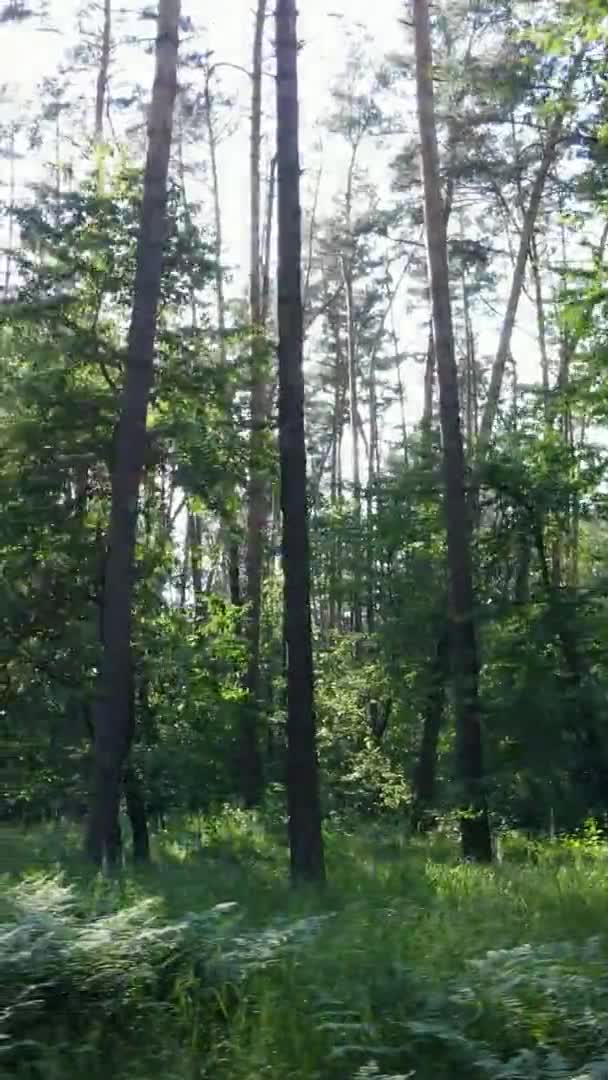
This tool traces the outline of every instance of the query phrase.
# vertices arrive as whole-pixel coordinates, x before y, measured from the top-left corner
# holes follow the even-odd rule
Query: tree
[[[103,24],[96,89],[95,112],[95,125],[94,132],[95,142],[97,146],[103,141],[104,129],[104,118],[107,102],[108,83],[110,66],[112,41],[112,0],[103,0]]]
[[[504,374],[510,353],[511,341],[520,299],[524,285],[526,267],[534,239],[534,232],[548,175],[554,161],[563,131],[565,110],[569,104],[569,98],[585,56],[585,49],[580,49],[571,62],[561,99],[557,104],[555,114],[547,132],[540,162],[532,184],[528,204],[524,212],[510,291],[500,334],[496,355],[493,363],[486,401],[481,420],[479,436],[479,451],[482,455],[487,449],[498,407]]]
[[[277,93],[279,388],[279,439],[283,528],[283,549],[285,629],[287,652],[287,790],[292,881],[324,882],[325,874],[317,761],[316,756],[310,592],[310,562],[306,494],[306,455],[304,425],[304,388],[302,364],[303,330],[301,287],[301,233],[297,43],[295,0],[279,0],[276,12]]]
[[[431,35],[428,0],[413,0],[416,65],[417,106],[420,132],[425,216],[435,352],[440,393],[440,409],[443,449],[452,651],[456,697],[459,766],[465,810],[460,822],[463,856],[485,861],[491,861],[492,851],[486,800],[483,785],[482,739],[478,683],[478,658],[474,619],[474,601],[469,528],[465,484],[465,466],[451,310],[446,225],[440,186],[439,158],[435,122]]]
[[[99,690],[94,710],[93,786],[86,841],[87,856],[97,865],[114,865],[118,856],[116,837],[122,773],[133,736],[131,635],[134,565],[139,489],[145,461],[147,412],[153,377],[154,350],[164,251],[168,172],[177,81],[178,28],[181,0],[159,0],[156,52],[156,67],[149,118],[148,145],[130,327],[129,332],[124,385],[114,447],[110,520],[104,574],[102,622],[102,653]]]
[[[258,0],[256,12],[251,79],[250,178],[250,241],[249,294],[252,341],[250,379],[250,455],[247,500],[247,530],[246,563],[248,615],[247,619],[248,663],[246,676],[247,706],[243,713],[240,737],[240,762],[244,801],[247,806],[253,806],[260,802],[263,786],[262,761],[259,745],[260,679],[260,633],[264,544],[267,515],[268,481],[263,462],[267,421],[267,364],[262,291],[261,238],[261,178],[262,54],[267,0]]]

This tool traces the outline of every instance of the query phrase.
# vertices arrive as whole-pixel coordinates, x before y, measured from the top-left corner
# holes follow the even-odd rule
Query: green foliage
[[[480,1080],[602,1077],[608,1057],[608,993],[605,939],[606,846],[596,832],[576,840],[530,844],[516,835],[504,836],[502,864],[493,871],[457,863],[448,835],[423,843],[408,838],[398,823],[326,832],[332,879],[327,894],[287,892],[278,822],[227,809],[219,817],[180,823],[156,840],[154,868],[128,872],[116,883],[88,877],[73,856],[69,833],[3,829],[2,844],[12,871],[0,888],[0,1075],[23,1078],[62,1077],[84,1070],[94,1078],[106,1075],[109,1064],[118,1080],[146,1077],[295,1080],[399,1080],[403,1077]],[[61,879],[48,875],[58,854],[69,869]]]

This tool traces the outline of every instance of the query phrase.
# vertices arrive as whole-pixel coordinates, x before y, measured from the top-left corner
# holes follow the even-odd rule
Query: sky
[[[404,48],[405,34],[398,21],[404,15],[404,0],[299,0],[299,36],[303,45],[300,55],[300,80],[303,184],[305,189],[319,161],[314,147],[318,137],[318,122],[329,109],[329,88],[343,70],[350,35],[368,34],[373,43],[371,48],[378,60]],[[74,37],[77,0],[49,0],[49,23],[53,29],[42,33],[30,24],[1,25],[2,82],[11,84],[11,93],[36,100],[36,86],[42,77],[54,74],[66,47]],[[222,207],[228,260],[235,268],[235,277],[244,283],[247,263],[248,195],[247,117],[249,85],[245,74],[222,68],[222,85],[236,97],[234,134],[221,146]],[[212,49],[216,60],[248,68],[250,64],[254,0],[215,0],[211,4],[183,0],[182,11],[193,19],[197,33],[187,48]],[[539,364],[532,308],[523,300],[513,341],[523,383],[536,377]],[[343,161],[331,139],[323,150],[323,197],[326,206],[334,193],[343,188]],[[418,349],[427,334],[407,316],[407,304],[404,296],[395,315],[403,346]],[[407,373],[410,421],[419,418],[422,395],[422,373],[418,366]],[[141,50],[131,50],[128,75],[149,86],[152,60],[145,58]],[[481,352],[491,357],[498,337],[498,319],[490,317],[481,323]],[[270,21],[266,60],[267,94],[272,94],[272,17]],[[20,166],[23,181],[31,175],[32,162],[25,159]],[[135,12],[141,6],[131,2],[128,10]],[[369,157],[367,163],[373,172],[375,162]]]
[[[368,33],[373,39],[373,49],[379,60],[399,45],[400,30],[397,23],[405,0],[381,0],[373,6],[368,0],[300,0],[299,36],[303,46],[300,55],[300,100],[302,135],[302,164],[305,178],[317,164],[314,149],[318,122],[328,108],[328,90],[343,68],[349,35]],[[9,84],[19,96],[30,98],[41,79],[54,73],[75,31],[75,13],[82,0],[49,0],[48,31],[39,31],[31,23],[5,24],[0,27],[0,48],[3,60],[0,82]],[[245,261],[247,249],[247,229],[242,219],[247,210],[247,178],[243,163],[247,158],[247,116],[249,85],[245,75],[228,68],[221,68],[221,81],[227,92],[236,96],[239,127],[219,152],[222,171],[222,196],[226,236],[238,262]],[[213,50],[214,60],[249,68],[253,27],[253,0],[216,0],[206,5],[188,0],[182,0],[182,12],[193,19],[198,33],[187,41],[187,49]],[[132,51],[130,62],[135,64],[137,79],[147,86],[150,61]],[[265,69],[268,73],[266,93],[272,93],[272,17],[269,17]],[[332,160],[323,163],[327,186],[332,189]],[[20,168],[24,179],[32,163],[25,160]],[[116,0],[116,11],[128,9]],[[128,10],[138,11],[138,4],[130,4]],[[128,78],[135,73],[130,67]]]

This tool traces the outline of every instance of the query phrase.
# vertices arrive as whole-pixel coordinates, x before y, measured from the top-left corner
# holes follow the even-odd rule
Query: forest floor
[[[0,1076],[31,1080],[204,1080],[379,1080],[471,1078],[594,1080],[608,1076],[608,850],[598,837],[532,843],[514,835],[505,839],[503,861],[491,869],[461,864],[455,840],[446,834],[413,841],[395,821],[327,829],[329,885],[324,892],[290,890],[286,882],[286,857],[278,826],[231,810],[212,821],[183,823],[155,837],[153,866],[126,869],[115,882],[91,876],[79,860],[77,834],[60,827],[0,829]]]

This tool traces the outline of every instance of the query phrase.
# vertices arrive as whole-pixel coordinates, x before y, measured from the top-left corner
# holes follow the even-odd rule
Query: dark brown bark
[[[248,698],[242,711],[239,739],[239,760],[242,796],[246,807],[257,806],[262,799],[264,779],[259,737],[260,697],[260,636],[264,545],[268,513],[268,477],[263,462],[267,421],[267,352],[262,315],[261,218],[261,176],[260,172],[261,126],[262,49],[266,14],[266,0],[258,0],[256,13],[253,52],[250,145],[250,315],[252,330],[250,399],[251,427],[247,503],[246,594],[248,608],[246,625],[248,653],[245,687]]]
[[[296,8],[294,0],[277,0],[276,15],[278,211],[279,438],[283,527],[283,554],[285,613],[285,638],[287,649],[287,791],[291,874],[292,882],[325,882],[325,873],[315,729],[310,593],[310,558],[306,490],[306,456],[304,423],[303,330],[301,287],[301,230]]]
[[[167,182],[175,99],[180,0],[159,0],[155,77],[149,119],[148,147],[136,263],[132,317],[129,332],[124,385],[115,442],[110,520],[103,597],[103,645],[98,693],[94,711],[94,777],[86,844],[88,856],[97,866],[115,863],[117,855],[113,839],[117,824],[122,774],[132,739],[131,678],[131,635],[135,545],[139,491],[145,458],[147,409],[153,378],[153,361],[165,237]]]
[[[228,547],[228,567],[229,589],[230,601],[235,607],[239,607],[241,603],[240,564],[240,554],[238,538],[234,535],[229,538]]]
[[[465,469],[449,286],[446,221],[441,195],[439,161],[435,119],[431,38],[428,0],[413,0],[416,60],[417,100],[420,131],[425,213],[435,352],[440,395],[440,410],[443,450],[452,654],[457,721],[458,764],[464,805],[461,820],[462,855],[481,861],[492,861],[492,847],[483,781],[482,737],[478,684],[478,661],[474,617],[474,602],[469,528],[465,487]]]
[[[133,859],[137,862],[148,862],[150,857],[150,846],[144,793],[140,779],[132,763],[129,762],[125,770],[124,781],[124,789],[126,809],[131,828],[133,849]]]

